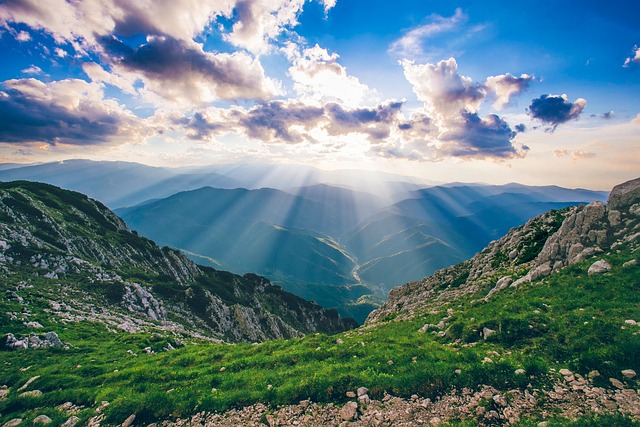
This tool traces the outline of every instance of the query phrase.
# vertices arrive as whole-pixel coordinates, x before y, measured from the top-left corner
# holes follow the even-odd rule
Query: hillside
[[[349,425],[358,426],[437,425],[466,427],[480,425],[545,426],[640,426],[640,342],[638,326],[640,322],[640,179],[615,187],[606,205],[598,203],[548,212],[507,233],[469,260],[437,272],[431,277],[392,290],[387,303],[370,316],[365,326],[336,335],[311,334],[304,337],[253,344],[222,345],[192,338],[183,340],[184,347],[163,352],[164,338],[142,332],[111,331],[94,322],[65,323],[65,328],[58,328],[63,347],[0,351],[0,363],[9,367],[0,387],[0,424],[21,418],[26,425],[44,414],[57,426],[70,420],[79,425],[233,426],[242,425]],[[3,328],[26,334],[28,322],[40,322],[46,332],[60,325],[49,318],[48,305],[32,298],[35,287],[21,286],[3,298]]]
[[[109,326],[127,330],[162,331],[189,337],[196,336],[235,341],[261,341],[266,339],[295,337],[310,332],[338,332],[349,326],[334,311],[330,312],[272,285],[264,278],[251,274],[241,276],[196,265],[178,252],[166,247],[162,248],[130,231],[122,220],[100,203],[80,194],[44,184],[18,181],[0,184],[0,268],[3,272],[2,287],[18,301],[33,298],[31,303],[46,304],[60,317],[72,310],[71,320],[97,320]]]

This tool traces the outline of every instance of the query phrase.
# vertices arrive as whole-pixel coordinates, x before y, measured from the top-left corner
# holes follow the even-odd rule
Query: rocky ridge
[[[391,318],[404,319],[413,317],[417,314],[434,311],[463,296],[486,290],[485,300],[503,289],[541,280],[553,273],[583,260],[593,258],[596,264],[591,274],[602,265],[602,260],[597,260],[597,255],[613,250],[622,245],[630,245],[636,249],[640,243],[640,178],[613,187],[606,205],[598,202],[545,213],[530,220],[522,226],[513,229],[501,239],[491,242],[485,249],[469,260],[454,266],[437,271],[433,276],[395,288],[389,294],[387,303],[371,313],[365,323],[369,325]],[[509,274],[503,275],[506,270]]]
[[[229,341],[252,341],[299,336],[309,332],[339,332],[355,325],[340,318],[338,314],[288,293],[261,277],[250,274],[240,276],[206,267],[200,267],[175,250],[160,247],[130,231],[121,219],[100,203],[80,194],[44,184],[26,182],[0,183],[0,270],[4,277],[2,283],[6,298],[21,308],[12,315],[30,321],[29,305],[37,299],[45,299],[49,308],[45,311],[64,322],[93,321],[102,323],[112,330],[135,332],[156,330],[180,335]]]

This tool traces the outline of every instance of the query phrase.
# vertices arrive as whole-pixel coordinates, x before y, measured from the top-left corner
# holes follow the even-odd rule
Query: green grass
[[[434,398],[456,388],[491,385],[499,389],[524,388],[531,382],[540,388],[549,382],[548,369],[566,367],[583,374],[597,368],[604,378],[615,377],[621,379],[620,370],[630,368],[640,372],[640,340],[635,330],[621,328],[627,318],[640,319],[640,270],[638,266],[621,268],[630,253],[608,256],[615,269],[607,275],[586,276],[587,262],[568,268],[544,281],[500,292],[486,302],[471,302],[471,297],[457,302],[448,324],[453,326],[445,337],[417,331],[425,323],[437,323],[446,313],[422,315],[408,321],[393,321],[332,336],[317,334],[298,339],[270,341],[259,344],[217,344],[191,340],[185,347],[170,352],[162,351],[168,342],[178,345],[170,335],[109,333],[102,325],[87,322],[62,325],[39,314],[31,319],[43,322],[45,331],[56,330],[63,341],[73,345],[69,350],[58,349],[0,352],[0,363],[3,367],[0,384],[12,388],[8,398],[0,402],[1,423],[18,416],[26,418],[36,415],[40,408],[53,408],[67,401],[93,408],[102,401],[110,402],[105,411],[109,423],[118,424],[134,412],[140,421],[187,416],[198,411],[221,411],[258,402],[277,405],[294,403],[309,398],[316,402],[344,402],[346,391],[365,385],[373,398],[381,398],[385,392],[406,397],[414,394]],[[28,388],[43,390],[43,397],[28,399],[18,397],[15,390],[35,374],[42,376]],[[486,341],[480,340],[473,332],[485,326],[501,331]],[[3,328],[18,334],[28,332],[19,322],[3,320]],[[29,289],[30,308],[35,312],[38,289]],[[526,376],[512,375],[518,367],[527,370]],[[494,364],[481,363],[489,353]],[[81,415],[86,418],[95,413],[87,408]],[[146,354],[143,348],[151,346],[156,354]],[[15,304],[2,308],[13,312],[18,308]],[[591,425],[605,425],[595,420]]]

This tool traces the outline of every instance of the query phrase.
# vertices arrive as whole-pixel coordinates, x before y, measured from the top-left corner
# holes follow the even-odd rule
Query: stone
[[[358,396],[358,402],[362,403],[361,404],[366,406],[370,404],[371,403],[371,399],[369,398],[368,394],[363,394],[365,395]]]
[[[636,321],[632,319],[627,319],[626,321],[625,319],[625,324],[633,326],[636,326],[637,325],[637,321]]]
[[[520,369],[515,370],[515,375],[525,375],[526,371],[525,370],[520,368]]]
[[[355,398],[357,394],[352,391],[347,391],[346,393],[346,397],[351,398]]]
[[[573,373],[569,370],[565,368],[561,369],[560,369],[559,373],[565,377],[573,375]]]
[[[343,340],[339,338],[336,340],[336,344],[340,345],[344,343],[344,340]]]
[[[612,385],[617,388],[622,390],[623,388],[624,390],[624,385],[622,382],[615,378],[611,378],[609,379]]]
[[[600,274],[608,272],[611,270],[611,266],[607,261],[603,260],[600,260],[595,262],[589,267],[588,272],[589,275],[598,274]]]
[[[497,332],[497,331],[491,329],[486,327],[484,327],[482,332],[483,338],[484,339],[486,340],[489,337]]]
[[[505,407],[508,403],[506,398],[502,395],[498,394],[492,397],[492,400],[499,406]]]
[[[22,423],[22,419],[18,418],[15,418],[3,424],[3,427],[13,427],[17,426]]]
[[[367,394],[369,390],[365,387],[359,387],[357,390],[357,396],[359,397]]]
[[[630,379],[634,378],[637,374],[636,373],[633,369],[626,369],[621,371],[622,374],[625,378]]]
[[[634,259],[629,261],[628,261],[622,264],[624,268],[637,265],[638,263],[636,259]]]
[[[51,423],[52,421],[52,419],[46,415],[39,415],[33,420],[33,424],[41,424],[46,425]]]
[[[18,389],[17,391],[22,391],[28,388],[29,385],[31,384],[40,377],[39,375],[37,376],[31,377],[26,383],[19,388]]]
[[[439,417],[432,417],[429,422],[430,425],[435,426],[440,425],[442,421],[441,420]]]
[[[345,404],[340,411],[340,416],[342,420],[347,421],[351,421],[356,419],[357,417],[358,405],[356,402],[350,401]]]
[[[75,425],[81,420],[76,416],[71,416],[70,418],[61,425],[61,427],[75,427]]]
[[[613,188],[608,198],[607,203],[609,210],[624,210],[625,207],[629,207],[636,203],[640,202],[640,178],[637,178],[618,185]]]
[[[121,427],[128,427],[132,424],[136,417],[136,415],[134,414],[132,414],[122,423]]]
[[[492,364],[494,363],[493,360],[487,357],[485,357],[482,361],[483,364]]]

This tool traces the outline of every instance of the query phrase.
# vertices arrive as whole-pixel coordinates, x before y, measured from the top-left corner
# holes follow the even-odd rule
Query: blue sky
[[[6,0],[0,4],[0,162],[30,163],[75,158],[136,161],[154,165],[173,166],[255,161],[308,164],[323,168],[360,168],[408,174],[438,181],[522,182],[603,189],[640,174],[640,7],[638,1],[539,1],[535,2],[376,0],[184,0],[164,1],[82,0],[71,3],[64,0]]]

